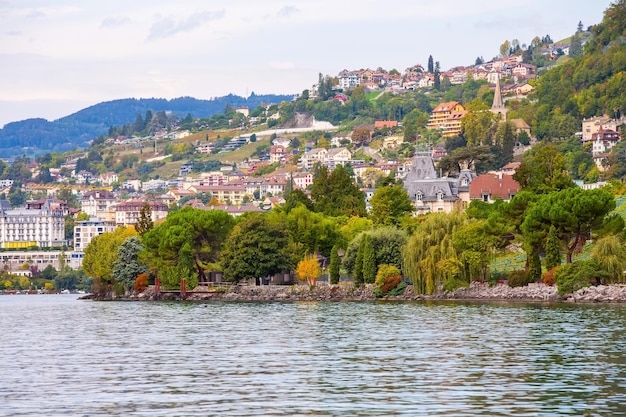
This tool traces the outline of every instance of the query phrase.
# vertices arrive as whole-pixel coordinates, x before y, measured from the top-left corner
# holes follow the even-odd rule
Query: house
[[[461,132],[461,119],[467,112],[461,103],[455,101],[453,102],[448,102],[442,103],[435,107],[432,112],[427,125],[427,129],[442,129],[444,138],[457,135]]]
[[[282,197],[278,196],[273,196],[271,197],[266,197],[263,201],[262,203],[264,208],[276,208],[281,206],[285,204],[286,200]]]
[[[291,180],[292,178],[294,188],[297,188],[303,190],[307,189],[313,182],[313,174],[309,172],[300,172],[292,174]]]
[[[117,199],[113,193],[107,190],[97,190],[93,191],[84,192],[80,199],[81,211],[92,217],[108,218],[107,214],[116,203]]]
[[[619,119],[613,119],[605,115],[603,116],[594,117],[583,119],[582,124],[582,139],[583,143],[592,140],[592,135],[597,132],[601,129],[605,129],[612,130],[616,132],[621,133],[619,130],[621,125],[626,123],[626,116],[623,116]]]
[[[423,214],[431,212],[440,212],[447,213],[465,208],[469,203],[470,192],[469,187],[476,175],[467,169],[461,170],[458,178],[440,177],[435,168],[432,158],[428,152],[422,152],[416,154],[410,170],[404,179],[404,186],[415,207],[416,214]]]
[[[284,193],[287,180],[284,178],[273,177],[265,179],[261,184],[260,189],[260,196],[263,197],[271,194],[272,196]]]
[[[485,202],[492,203],[497,199],[501,199],[508,202],[512,198],[520,191],[520,184],[513,179],[512,175],[504,175],[500,174],[485,174],[477,176],[469,185],[470,191],[470,200],[480,200]]]
[[[616,132],[612,130],[608,129],[604,129],[600,128],[598,132],[592,134],[591,143],[592,141],[592,153],[593,155],[606,153],[616,145],[620,142],[620,135]]]
[[[174,139],[181,139],[187,137],[191,135],[191,132],[188,130],[183,130],[181,131],[175,132],[173,135]]]
[[[179,169],[179,176],[184,176],[192,173],[193,167],[193,161],[190,161],[183,163]]]
[[[511,162],[509,163],[508,163],[503,167],[501,169],[502,174],[507,175],[514,175],[521,165],[521,163],[519,162]]]
[[[339,87],[342,89],[349,89],[354,88],[360,85],[361,81],[361,77],[358,71],[349,71],[344,69],[344,70],[340,72],[338,76],[339,82]]]
[[[124,226],[135,225],[139,219],[141,210],[146,202],[143,200],[128,200],[115,205],[113,208],[115,212],[115,222],[117,226]],[[154,222],[166,218],[168,211],[168,206],[162,202],[150,201],[146,203],[149,204],[151,211],[151,220]]]
[[[281,146],[285,148],[286,150],[291,144],[291,139],[284,137],[276,137],[272,142],[273,145]]]
[[[93,182],[95,177],[94,176],[91,172],[84,170],[80,170],[75,176],[76,183],[81,184],[89,184]]]
[[[199,145],[195,148],[197,152],[201,153],[202,154],[212,154],[216,147],[216,144],[213,142],[204,142]]]
[[[180,201],[183,197],[187,197],[195,195],[195,192],[191,190],[179,189],[171,189],[173,190],[169,190],[166,194],[172,197],[176,202]]]
[[[301,164],[303,170],[310,170],[316,162],[322,163],[326,161],[328,153],[327,149],[321,148],[316,148],[304,153],[301,158]]]
[[[352,143],[352,140],[350,135],[344,134],[340,134],[333,136],[331,139],[331,146],[334,147],[340,147],[347,143]]]
[[[96,179],[103,185],[111,186],[114,183],[116,183],[120,180],[115,172],[108,172],[103,174],[102,174]]]
[[[326,155],[326,159],[335,163],[335,164],[340,163],[345,163],[351,161],[352,153],[348,149],[344,147],[338,148],[332,148],[328,150]]]
[[[286,152],[286,148],[280,145],[275,145],[270,148],[270,163],[275,163],[280,162],[284,159]]]
[[[515,129],[516,135],[519,135],[522,131],[526,133],[530,139],[531,135],[531,131],[530,127],[526,122],[525,120],[520,118],[515,118],[517,119],[510,119],[509,122],[513,125]]]
[[[235,205],[239,205],[242,204],[244,197],[248,194],[246,188],[243,184],[224,184],[226,185],[211,186],[205,188],[206,192],[211,192],[212,196],[214,197],[223,204],[228,202]]]

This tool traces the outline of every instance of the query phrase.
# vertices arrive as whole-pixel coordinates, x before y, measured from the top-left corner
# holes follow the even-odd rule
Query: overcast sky
[[[206,99],[231,93],[245,96],[250,93],[298,93],[316,83],[319,72],[335,76],[342,69],[378,68],[402,70],[417,63],[426,66],[430,54],[445,68],[473,64],[477,56],[493,59],[504,40],[518,39],[521,43],[529,43],[534,36],[549,34],[555,40],[572,35],[580,19],[586,27],[600,22],[610,0],[480,0],[398,0],[389,2],[369,0],[149,0],[110,0],[104,1],[72,0],[0,0],[0,124],[36,117],[54,120],[103,101],[125,98],[172,98],[186,96]]]

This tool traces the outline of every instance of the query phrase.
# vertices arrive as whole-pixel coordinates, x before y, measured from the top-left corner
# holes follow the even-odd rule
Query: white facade
[[[89,218],[89,220],[78,222],[74,228],[74,249],[78,252],[83,252],[93,238],[107,232],[113,232],[116,227],[114,223],[100,219],[96,217]]]
[[[96,191],[91,191],[84,193],[81,199],[81,211],[87,214],[91,217],[107,217],[103,214],[110,211],[112,207],[116,202],[116,198],[110,191],[102,190],[98,190]]]
[[[24,208],[16,209],[11,209],[5,204],[0,204],[0,248],[23,248],[35,246],[46,247],[62,246],[66,244],[65,236],[64,221],[65,214],[62,207],[52,200],[46,200],[40,209],[28,209]]]

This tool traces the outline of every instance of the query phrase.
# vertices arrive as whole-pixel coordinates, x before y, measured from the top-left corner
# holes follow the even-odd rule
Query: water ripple
[[[478,415],[501,416],[626,416],[626,306],[598,306],[444,303],[105,303],[79,301],[67,296],[0,296],[0,314],[5,325],[0,350],[4,361],[0,383],[0,416],[208,416],[474,416]]]

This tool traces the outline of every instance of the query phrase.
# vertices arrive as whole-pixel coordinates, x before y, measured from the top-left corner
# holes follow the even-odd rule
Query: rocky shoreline
[[[407,301],[448,300],[471,301],[543,302],[547,303],[560,302],[585,303],[626,303],[626,285],[603,285],[585,288],[564,296],[559,295],[556,287],[542,284],[529,284],[528,286],[512,288],[505,284],[490,286],[486,283],[473,283],[467,288],[462,288],[452,292],[441,292],[428,296],[414,294],[410,284],[402,295],[378,297],[374,296],[374,285],[367,285],[356,287],[349,285],[319,285],[313,288],[306,285],[282,286],[258,286],[238,285],[208,289],[202,286],[187,292],[186,301],[206,302],[213,301],[246,302],[261,301],[272,302],[321,301],[378,301],[382,300]],[[114,300],[154,301],[154,287],[150,287],[142,293],[110,298]],[[159,300],[182,300],[179,293],[170,292],[161,294]]]

